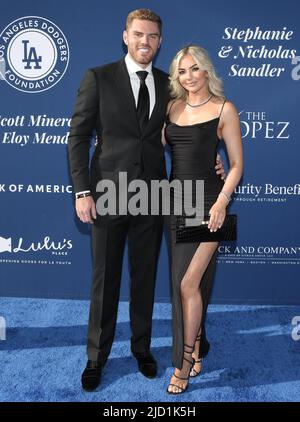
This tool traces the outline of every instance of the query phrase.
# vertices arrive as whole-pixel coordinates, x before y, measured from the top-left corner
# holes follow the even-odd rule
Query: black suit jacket
[[[124,59],[117,62],[91,69],[87,71],[80,85],[73,115],[68,143],[69,160],[75,192],[90,190],[95,193],[96,184],[102,179],[110,179],[117,182],[119,172],[126,171],[128,175],[128,182],[138,177],[145,180],[156,179],[160,180],[166,177],[164,150],[161,141],[161,131],[164,123],[167,104],[169,100],[168,75],[164,72],[155,68],[152,69],[155,83],[155,90],[156,102],[147,126],[141,134],[137,118],[135,102],[125,61]],[[89,167],[89,154],[90,142],[94,131],[96,131],[98,142]]]

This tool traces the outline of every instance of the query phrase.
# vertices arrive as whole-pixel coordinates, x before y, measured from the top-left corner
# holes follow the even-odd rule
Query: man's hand
[[[82,222],[84,223],[88,223],[92,224],[94,223],[93,219],[96,220],[97,216],[95,203],[92,196],[88,196],[82,198],[76,199],[76,203],[75,204],[77,215]]]
[[[218,154],[217,154],[215,170],[217,175],[221,175],[221,179],[224,180],[225,180],[226,176],[226,173],[225,173],[223,161],[221,160],[221,156]]]

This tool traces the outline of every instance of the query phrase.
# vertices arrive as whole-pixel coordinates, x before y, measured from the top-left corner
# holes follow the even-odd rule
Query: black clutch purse
[[[189,217],[182,216],[176,217],[176,243],[193,242],[230,241],[236,240],[237,236],[237,215],[233,214],[227,214],[222,227],[215,232],[210,232],[208,226],[209,216],[205,216],[203,221],[200,225],[194,226],[185,226],[185,220]]]

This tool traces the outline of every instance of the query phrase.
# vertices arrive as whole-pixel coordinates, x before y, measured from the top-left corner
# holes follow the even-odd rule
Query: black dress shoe
[[[144,353],[133,353],[133,356],[137,359],[139,370],[145,377],[150,378],[155,378],[157,374],[157,364],[150,352],[146,352]]]
[[[81,380],[83,389],[87,391],[92,391],[96,389],[100,383],[101,379],[102,367],[103,366],[101,362],[89,360],[88,359],[87,364],[85,370],[83,371]]]

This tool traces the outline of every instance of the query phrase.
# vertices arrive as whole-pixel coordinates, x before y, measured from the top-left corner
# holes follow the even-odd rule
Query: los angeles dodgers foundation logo
[[[2,63],[0,76],[10,85],[16,89],[28,93],[36,93],[50,89],[61,80],[67,69],[69,61],[69,47],[65,36],[59,27],[49,20],[42,17],[31,16],[27,16],[18,19],[9,24],[2,32],[0,36],[0,60]]]

